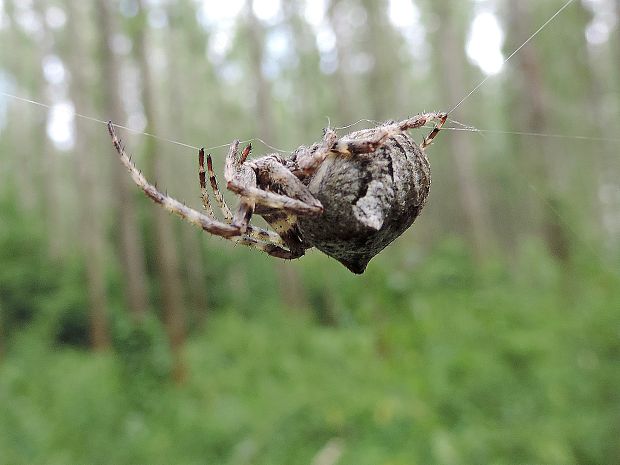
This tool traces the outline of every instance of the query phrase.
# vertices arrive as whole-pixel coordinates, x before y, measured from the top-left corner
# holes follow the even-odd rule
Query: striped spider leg
[[[224,238],[228,240],[262,250],[270,255],[280,258],[289,258],[291,252],[282,247],[280,243],[262,242],[254,238],[245,236],[240,227],[235,225],[222,222],[209,215],[200,212],[159,191],[154,185],[150,183],[137,168],[127,153],[120,139],[116,134],[113,123],[108,121],[108,130],[115,148],[120,158],[121,162],[128,170],[134,183],[152,200],[170,212],[210,233]],[[212,208],[206,207],[208,213],[212,213]],[[274,237],[269,233],[269,239]]]

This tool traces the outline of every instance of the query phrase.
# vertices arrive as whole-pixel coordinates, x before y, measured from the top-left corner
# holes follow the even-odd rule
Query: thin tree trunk
[[[605,164],[608,168],[600,177],[603,188],[601,195],[604,204],[602,208],[604,211],[603,228],[607,236],[608,242],[611,249],[616,250],[620,247],[618,240],[620,236],[620,193],[620,181],[615,173],[620,172],[620,160],[617,155],[617,151],[612,144],[607,143],[609,155],[606,157]],[[616,94],[618,97],[617,107],[620,107],[620,28],[616,26],[615,37],[615,44],[610,45],[615,53],[615,59],[613,65],[615,69]],[[600,122],[600,115],[597,114],[597,125],[602,132],[602,136],[609,137],[609,127],[615,123],[615,127],[619,127],[620,121],[616,115],[614,123],[604,122]],[[620,0],[615,0],[614,4],[615,8],[616,25],[620,24]],[[594,104],[593,108],[600,108],[602,107]]]
[[[405,102],[401,96],[408,94],[398,92],[402,87],[402,72],[401,65],[398,55],[398,42],[394,28],[389,22],[386,6],[381,2],[374,0],[362,0],[367,12],[367,32],[363,35],[364,43],[364,49],[368,50],[373,62],[373,66],[368,74],[366,98],[369,99],[372,118],[377,120],[396,119],[400,116],[395,114],[396,108]]]
[[[31,165],[15,171],[19,175],[27,175],[15,185],[25,188],[19,197],[24,200],[27,208],[36,208],[44,219],[48,233],[48,247],[49,255],[55,259],[60,259],[64,254],[70,241],[67,237],[67,229],[63,221],[62,201],[58,186],[60,185],[60,175],[63,171],[62,162],[46,135],[47,114],[39,109],[25,108],[26,111],[32,112],[32,118],[35,122],[35,133],[43,135],[39,138],[33,139],[26,134],[33,129],[24,126],[16,129],[24,133],[16,139],[33,145],[30,149],[31,156],[26,158],[22,163]],[[37,45],[32,62],[40,65],[45,57],[53,51],[52,35],[46,24],[44,4],[35,3],[33,9],[39,20],[41,26],[40,35],[32,39]],[[33,98],[39,101],[46,101],[47,84],[41,72],[36,72],[32,81],[35,87],[33,91]],[[20,60],[14,65],[22,69],[16,74],[21,75],[28,75],[32,66],[29,60]],[[13,6],[6,11],[12,23],[16,24],[13,13]],[[33,172],[36,177],[36,183],[29,179]],[[22,57],[27,50],[23,50],[16,55]]]
[[[156,259],[165,323],[174,357],[174,379],[178,382],[184,381],[185,369],[181,354],[186,335],[183,293],[179,270],[179,259],[176,247],[176,239],[173,229],[173,219],[163,208],[153,208],[156,243]],[[136,34],[135,45],[142,77],[144,111],[148,123],[147,132],[157,134],[157,116],[154,97],[154,84],[147,54],[147,22],[143,20]],[[153,179],[162,179],[162,161],[160,155],[160,148],[156,139],[148,138],[147,145],[148,166],[149,176]],[[139,0],[141,17],[146,16],[146,9],[144,0]]]
[[[270,85],[265,76],[262,69],[264,36],[263,26],[255,16],[250,3],[249,12],[249,30],[250,64],[256,87],[256,110],[260,137],[272,144],[277,144],[274,138],[273,114],[271,104],[271,92]],[[283,304],[289,309],[308,308],[307,296],[296,269],[286,263],[279,261],[275,265],[277,270],[280,292]]]
[[[96,176],[97,164],[96,160],[87,156],[89,149],[86,128],[80,128],[75,134],[75,148],[74,153],[77,169],[77,175],[80,188],[80,198],[78,204],[80,211],[80,239],[85,260],[90,311],[90,332],[91,344],[95,350],[104,350],[110,346],[110,341],[107,311],[108,303],[105,278],[105,243],[102,220],[103,215],[96,197]],[[72,78],[70,90],[73,102],[80,111],[91,113],[87,96],[88,78],[85,73],[89,54],[86,48],[87,41],[79,40],[74,42],[68,60]],[[86,3],[67,1],[69,37],[84,37],[83,29],[90,24],[85,9]]]
[[[458,186],[458,197],[467,225],[467,233],[475,255],[478,260],[484,260],[495,247],[488,210],[484,202],[476,169],[475,149],[470,136],[462,134],[452,134],[447,141],[451,146],[451,153],[453,154]],[[441,87],[444,91],[449,102],[456,102],[462,98],[468,90],[464,85],[466,77],[463,71],[466,66],[463,56],[463,38],[458,33],[460,29],[455,16],[455,6],[447,2],[440,2],[435,5],[440,23],[437,39],[437,53],[440,57],[441,68],[438,77]],[[460,114],[466,113],[466,109],[461,107]]]
[[[343,7],[341,0],[333,0],[329,2],[327,13],[331,25],[336,36],[336,48],[338,60],[338,67],[333,74],[333,85],[336,91],[336,96],[339,116],[343,125],[350,124],[355,121],[355,110],[352,104],[353,100],[351,96],[351,87],[346,70],[349,55],[349,51],[345,40],[346,30],[349,26],[338,13],[339,9]]]
[[[559,220],[557,212],[560,207],[557,195],[553,192],[556,177],[554,168],[553,151],[548,138],[541,138],[526,145],[526,151],[529,156],[524,171],[536,186],[545,186],[538,190],[543,199],[543,218],[542,233],[549,251],[559,260],[566,261],[569,257],[569,242],[565,228]],[[520,101],[523,122],[520,126],[531,132],[540,132],[544,133],[549,131],[547,104],[547,96],[545,92],[542,73],[542,63],[535,47],[530,43],[522,48],[516,58],[519,67],[521,83]],[[530,23],[529,2],[515,1],[510,3],[510,15],[516,41],[520,43],[527,38]]]
[[[120,164],[115,162],[112,171],[115,194],[115,209],[119,212],[120,248],[118,252],[125,282],[125,293],[129,309],[136,321],[141,321],[148,310],[148,302],[146,280],[145,253],[140,237],[140,230],[134,194],[135,187]],[[99,22],[101,49],[101,60],[103,69],[104,113],[113,121],[124,121],[122,104],[120,98],[120,67],[116,55],[111,47],[116,31],[114,20],[114,15],[110,8],[112,3],[108,0],[97,0],[97,9],[99,17]]]
[[[602,122],[608,119],[601,114],[601,109],[605,108],[605,100],[604,89],[610,88],[608,84],[611,80],[606,75],[606,71],[597,54],[590,52],[585,34],[576,34],[575,39],[579,44],[572,50],[585,60],[579,60],[574,80],[585,88],[584,97],[579,103],[587,112],[589,126],[584,125],[584,133],[586,128],[589,134],[594,137],[599,137],[606,140],[601,140],[597,156],[589,158],[588,163],[579,166],[579,174],[571,184],[573,188],[582,193],[584,217],[591,209],[594,222],[598,223],[597,242],[611,246],[614,239],[620,236],[620,228],[612,229],[609,219],[620,213],[620,205],[609,195],[608,186],[618,185],[617,172],[618,166],[615,161],[617,152],[616,144],[606,139],[608,129],[608,125]],[[585,31],[588,25],[593,20],[593,13],[583,4],[578,4],[575,29]],[[620,19],[620,9],[617,17]]]
[[[4,312],[2,307],[2,303],[0,300],[0,363],[3,361],[5,352],[5,334],[4,327],[5,323],[4,318]]]
[[[616,44],[615,49],[616,53],[617,65],[620,65],[620,28],[616,27],[616,34],[615,32],[616,40]],[[615,8],[616,24],[619,24],[620,20],[620,0],[615,0]]]
[[[194,317],[201,321],[206,317],[208,296],[206,281],[206,271],[201,252],[202,246],[200,236],[196,234],[196,229],[183,223],[181,233],[181,245],[183,266],[187,277],[186,287],[188,296],[188,300]],[[169,32],[170,36],[167,53],[169,62],[168,71],[168,79],[170,90],[168,121],[174,124],[178,128],[186,128],[189,124],[185,117],[184,107],[193,103],[187,99],[187,86],[183,85],[182,79],[187,78],[179,50],[187,44],[183,41],[182,23],[174,21],[174,8],[170,8],[169,14],[171,25]],[[195,161],[194,191],[198,199],[198,165]],[[185,139],[186,131],[180,130],[181,136]],[[186,182],[184,179],[184,186],[177,182],[177,187],[185,187]],[[183,72],[181,80],[179,74]]]

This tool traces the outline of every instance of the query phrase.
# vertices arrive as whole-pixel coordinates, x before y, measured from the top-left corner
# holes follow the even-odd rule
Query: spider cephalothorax
[[[218,187],[210,156],[207,156],[207,168],[214,197],[225,220],[216,219],[207,190],[204,151],[199,152],[199,176],[204,213],[195,210],[160,192],[144,178],[127,155],[110,121],[108,128],[115,147],[136,184],[154,201],[208,232],[263,251],[282,260],[302,257],[306,250],[313,247],[338,260],[354,273],[363,273],[370,259],[410,227],[424,206],[430,187],[430,166],[424,150],[432,141],[448,118],[446,113],[427,113],[398,122],[389,122],[377,127],[351,133],[339,138],[333,130],[327,129],[321,142],[308,147],[300,147],[287,159],[275,153],[252,160],[247,159],[251,149],[250,144],[240,153],[238,140],[232,143],[226,159],[225,171],[226,187],[240,197],[240,203],[234,214],[227,205]],[[438,124],[419,146],[405,131],[423,126],[436,119]],[[251,225],[250,220],[253,214],[261,215],[274,230],[267,230]]]

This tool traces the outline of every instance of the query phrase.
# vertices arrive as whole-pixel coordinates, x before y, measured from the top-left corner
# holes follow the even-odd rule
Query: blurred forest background
[[[506,64],[502,62],[566,2],[558,0],[178,0],[0,0],[0,464],[134,463],[167,464],[334,464],[513,463],[609,464],[620,462],[620,0],[576,0]],[[211,147],[219,173],[229,141],[258,138],[285,151],[321,139],[323,126],[346,126],[362,119],[398,119],[423,111],[448,111],[487,75],[490,79],[450,117],[485,131],[474,133],[453,121],[428,151],[434,171],[430,201],[415,225],[371,263],[365,275],[356,277],[335,261],[315,251],[295,262],[284,262],[202,233],[153,205],[130,181],[113,150],[104,124],[78,115],[117,122],[138,132],[119,131],[140,168],[175,197],[200,207],[195,146]],[[254,140],[255,156],[273,150]],[[6,94],[42,102],[45,106],[21,101]],[[418,141],[430,130],[413,133]]]

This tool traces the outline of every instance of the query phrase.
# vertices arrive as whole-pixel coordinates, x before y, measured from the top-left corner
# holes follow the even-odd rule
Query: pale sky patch
[[[304,10],[304,16],[307,22],[312,26],[317,27],[322,24],[325,19],[326,11],[326,0],[306,0]]]
[[[389,0],[389,9],[388,11],[390,20],[397,28],[408,28],[413,26],[419,22],[420,13],[414,6],[411,0]]]
[[[67,151],[72,149],[75,141],[74,136],[75,110],[72,102],[67,101],[54,104],[48,114],[47,127],[47,132],[48,136],[52,141],[57,149],[61,151]]]
[[[45,56],[42,61],[43,71],[44,76],[47,82],[51,84],[56,85],[62,84],[65,80],[66,76],[66,70],[64,65],[61,59],[57,55],[51,54]]]
[[[613,3],[605,0],[584,0],[584,5],[591,11],[593,16],[592,20],[588,25],[585,32],[585,36],[589,44],[593,46],[601,45],[607,43],[611,37],[613,29],[618,27],[616,14]]]
[[[427,61],[429,48],[426,39],[426,29],[421,20],[421,12],[412,0],[390,0],[389,4],[388,15],[391,23],[398,29],[404,37],[407,43],[409,53],[415,58],[423,62]]]
[[[220,24],[233,22],[241,12],[245,4],[245,0],[202,0],[198,15],[198,19],[203,25],[212,26]]]
[[[466,48],[467,55],[485,74],[490,75],[498,74],[503,68],[505,59],[502,52],[502,48],[505,36],[496,15],[488,11],[481,11],[475,17],[472,23],[469,33]]]
[[[280,12],[281,8],[281,0],[254,0],[252,5],[253,7],[253,11],[257,18],[262,21],[267,22],[271,21],[277,18]]]
[[[65,11],[61,8],[57,6],[51,6],[46,9],[45,14],[45,19],[48,26],[53,29],[57,29],[61,28],[65,25],[67,18]]]

